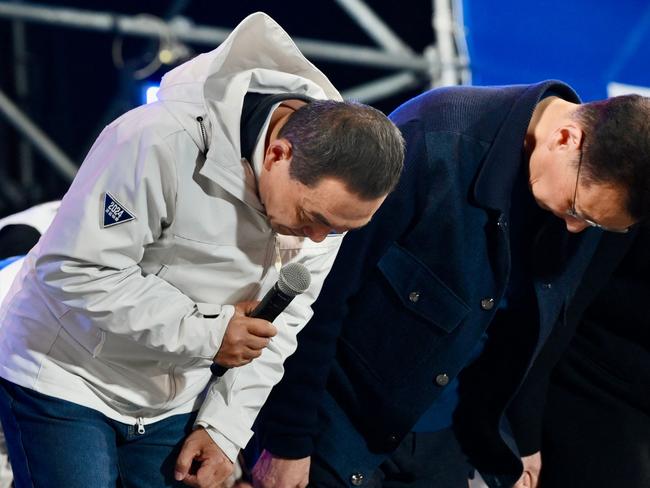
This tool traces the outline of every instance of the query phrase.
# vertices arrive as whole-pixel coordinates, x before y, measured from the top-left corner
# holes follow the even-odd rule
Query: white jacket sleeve
[[[312,282],[308,291],[296,297],[289,306],[274,322],[277,327],[278,332],[259,358],[246,365],[228,370],[223,376],[212,383],[208,390],[195,424],[205,427],[215,442],[234,463],[238,451],[246,445],[252,435],[251,427],[273,386],[279,382],[284,372],[283,363],[296,349],[298,332],[302,329],[312,316],[311,304],[315,301],[332,266],[341,243],[344,236],[329,236],[324,242],[317,246],[303,250],[292,261],[303,263],[311,272]]]
[[[131,338],[142,345],[159,351],[188,357],[213,358],[218,350],[227,324],[235,311],[231,305],[221,307],[219,318],[206,318],[199,312],[200,306],[173,286],[153,274],[144,275],[139,264],[147,246],[162,238],[164,227],[174,220],[177,181],[173,152],[152,127],[142,127],[144,117],[122,117],[106,128],[92,147],[62,203],[56,218],[42,239],[37,250],[36,272],[43,291],[61,304],[70,313],[83,314],[82,326],[106,331]],[[107,192],[135,219],[109,226],[103,226],[105,208],[104,199]]]

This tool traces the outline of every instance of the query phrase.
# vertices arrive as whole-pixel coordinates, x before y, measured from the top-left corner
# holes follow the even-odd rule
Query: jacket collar
[[[502,213],[509,214],[513,186],[522,164],[528,164],[523,152],[523,144],[526,132],[535,107],[548,91],[552,91],[556,95],[575,104],[580,102],[578,95],[567,85],[559,81],[549,80],[522,88],[522,93],[514,102],[504,122],[499,129],[483,164],[479,171],[474,188],[474,196],[477,203],[482,206],[494,209]]]

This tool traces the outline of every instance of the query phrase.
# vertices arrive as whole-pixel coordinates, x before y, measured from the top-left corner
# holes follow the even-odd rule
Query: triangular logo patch
[[[105,192],[104,196],[103,213],[103,222],[102,227],[104,228],[127,222],[135,219],[135,216],[130,212],[108,192]]]

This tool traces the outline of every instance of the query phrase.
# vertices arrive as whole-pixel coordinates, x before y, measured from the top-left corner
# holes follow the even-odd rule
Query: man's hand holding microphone
[[[211,368],[213,375],[222,376],[229,368],[245,365],[261,355],[263,350],[269,343],[272,337],[276,335],[277,329],[270,323],[287,307],[294,297],[307,290],[312,280],[309,271],[305,266],[298,263],[290,263],[280,270],[278,281],[266,294],[260,302],[243,302],[236,305],[236,310],[228,325],[220,348],[214,359],[214,363]]]
[[[307,267],[297,263],[290,263],[281,269],[278,281],[260,302],[251,301],[238,303],[235,307],[235,313],[228,323],[221,345],[211,367],[213,375],[222,376],[228,369],[245,365],[260,356],[271,340],[277,333],[277,328],[271,323],[289,304],[295,296],[306,291],[310,284],[311,277]],[[196,488],[220,487],[233,471],[233,464],[203,428],[198,428],[186,438],[176,463],[175,479]]]
[[[220,347],[217,354],[212,361],[222,368],[231,368],[245,365],[261,355],[263,350],[277,333],[276,327],[270,321],[260,318],[256,318],[251,315],[260,302],[256,301],[238,303],[235,308],[235,313],[229,322]]]

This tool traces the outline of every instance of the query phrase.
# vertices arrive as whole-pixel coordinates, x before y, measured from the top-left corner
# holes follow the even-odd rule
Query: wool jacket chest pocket
[[[344,360],[346,350],[356,356],[353,360],[360,360],[370,372],[385,384],[399,384],[408,375],[445,345],[449,336],[468,314],[471,309],[425,265],[409,252],[394,243],[382,257],[359,295],[364,299],[360,301],[352,301],[342,339]]]

